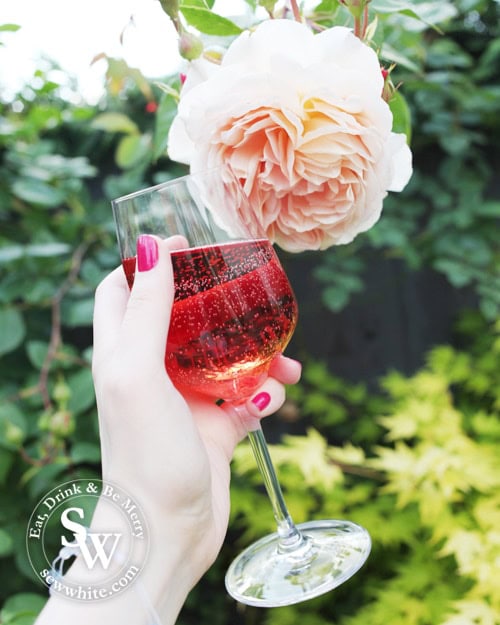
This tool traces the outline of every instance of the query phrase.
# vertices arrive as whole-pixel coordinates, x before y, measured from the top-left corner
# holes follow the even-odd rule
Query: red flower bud
[[[148,101],[145,107],[145,111],[148,113],[152,114],[156,112],[158,107],[157,103],[154,101]]]

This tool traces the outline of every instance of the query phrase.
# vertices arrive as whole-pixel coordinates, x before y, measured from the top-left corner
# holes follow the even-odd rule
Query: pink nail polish
[[[157,264],[158,258],[158,245],[156,240],[151,235],[140,235],[137,240],[137,268],[139,272],[143,272],[151,270]]]
[[[254,405],[261,411],[263,411],[269,404],[271,400],[271,397],[269,393],[265,392],[260,392],[251,400]]]

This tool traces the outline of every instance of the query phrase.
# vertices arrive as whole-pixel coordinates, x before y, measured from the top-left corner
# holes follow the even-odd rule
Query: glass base
[[[327,520],[307,522],[296,526],[303,538],[293,545],[284,547],[277,532],[265,537],[251,545],[234,560],[228,569],[225,580],[227,591],[235,600],[248,605],[260,607],[276,607],[294,604],[323,594],[340,585],[357,572],[366,560],[370,552],[371,542],[368,532],[360,526],[346,521]]]

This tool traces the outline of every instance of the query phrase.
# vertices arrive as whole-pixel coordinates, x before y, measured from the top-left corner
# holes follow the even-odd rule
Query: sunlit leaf
[[[115,156],[117,164],[124,169],[130,169],[147,160],[151,149],[151,139],[149,135],[137,135],[128,135],[123,137],[118,144]]]
[[[181,11],[187,22],[192,26],[201,32],[209,35],[226,36],[237,35],[241,33],[242,29],[236,24],[230,20],[222,16],[216,14],[206,9],[186,4],[181,5]]]
[[[115,112],[109,112],[107,113],[103,113],[99,115],[92,120],[91,125],[93,128],[112,133],[139,134],[139,129],[136,123],[128,116],[124,114]]]

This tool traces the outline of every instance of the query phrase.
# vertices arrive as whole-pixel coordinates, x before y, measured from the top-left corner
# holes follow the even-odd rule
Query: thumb
[[[174,296],[174,282],[170,251],[187,246],[184,237],[174,237],[164,240],[145,234],[138,237],[136,267],[133,286],[122,323],[122,347],[127,353],[126,357],[141,367],[156,367],[164,362],[166,342]]]

